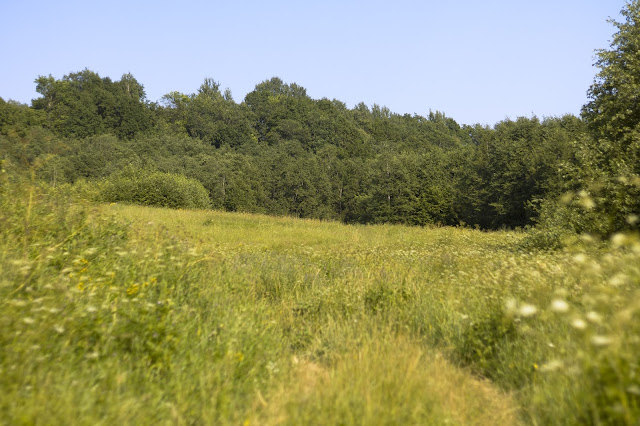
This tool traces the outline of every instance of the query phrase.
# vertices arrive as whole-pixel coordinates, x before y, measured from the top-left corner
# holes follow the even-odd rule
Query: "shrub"
[[[640,223],[638,216],[640,205],[640,176],[633,175],[619,177],[615,179],[604,179],[588,186],[587,190],[572,191],[565,193],[559,200],[545,200],[540,207],[540,213],[536,227],[531,230],[528,236],[520,246],[525,249],[556,249],[566,245],[566,241],[573,241],[577,235],[589,235],[601,240],[605,240],[617,232],[631,232],[638,231]]]
[[[210,207],[211,202],[207,191],[199,181],[179,175],[128,167],[121,172],[111,175],[106,181],[101,191],[102,201],[111,202],[120,202],[152,206],[175,208],[183,208],[202,209]]]

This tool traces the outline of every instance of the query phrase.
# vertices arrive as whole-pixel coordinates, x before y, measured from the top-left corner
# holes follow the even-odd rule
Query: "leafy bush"
[[[470,365],[474,371],[486,377],[494,379],[493,374],[500,369],[499,351],[502,346],[518,338],[518,331],[510,317],[505,317],[500,309],[494,308],[484,314],[484,318],[480,318],[470,324],[463,330],[455,347],[455,357],[465,365]]]
[[[113,202],[120,202],[152,206],[175,208],[185,208],[202,209],[210,207],[211,202],[207,191],[199,181],[180,175],[140,169],[129,167],[121,172],[110,176],[106,181],[101,191],[102,201]]]
[[[617,232],[624,231],[637,231],[640,220],[638,214],[640,195],[640,176],[621,176],[615,179],[602,179],[590,185],[587,190],[572,191],[565,194],[558,200],[545,200],[542,204],[537,225],[523,242],[520,247],[527,249],[555,249],[566,245],[566,241],[572,241],[579,235],[588,235],[604,240]]]

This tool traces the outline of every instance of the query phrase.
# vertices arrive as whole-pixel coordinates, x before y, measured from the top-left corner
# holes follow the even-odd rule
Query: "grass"
[[[486,233],[462,228],[417,228],[397,226],[347,226],[337,223],[251,215],[79,203],[61,193],[26,185],[12,185],[6,180],[0,187],[0,305],[0,417],[6,424],[403,424],[636,424],[640,411],[640,374],[637,355],[640,351],[640,244],[635,236],[617,235],[610,244],[594,244],[585,239],[568,249],[554,252],[526,252],[518,248],[526,234],[515,232]]]

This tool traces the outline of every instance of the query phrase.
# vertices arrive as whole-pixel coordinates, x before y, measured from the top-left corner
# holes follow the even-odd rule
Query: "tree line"
[[[199,181],[209,194],[211,206],[217,209],[336,220],[352,223],[381,223],[467,225],[487,229],[524,227],[540,223],[548,228],[561,227],[574,232],[589,232],[605,235],[624,229],[637,229],[639,206],[640,70],[639,1],[634,1],[623,9],[624,23],[613,22],[617,30],[609,49],[598,51],[596,65],[600,70],[588,92],[589,99],[580,116],[506,119],[492,126],[462,125],[438,110],[425,116],[394,113],[384,106],[359,104],[352,108],[337,100],[310,98],[304,87],[275,78],[261,82],[239,103],[213,79],[206,79],[195,93],[168,92],[159,102],[148,102],[143,85],[128,73],[116,81],[87,69],[58,78],[40,76],[35,81],[39,96],[30,106],[0,99],[0,159],[16,168],[33,168],[38,178],[53,185],[87,181],[98,182],[134,169],[181,175]]]

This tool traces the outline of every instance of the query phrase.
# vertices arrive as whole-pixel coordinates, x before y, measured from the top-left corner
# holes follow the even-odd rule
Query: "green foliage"
[[[516,248],[527,235],[513,232],[483,232],[448,227],[426,229],[398,226],[346,226],[335,223],[217,212],[155,209],[134,206],[86,204],[77,194],[92,194],[92,182],[50,187],[39,184],[32,173],[16,175],[13,163],[3,159],[0,180],[0,299],[3,312],[0,323],[0,415],[12,422],[33,422],[45,417],[55,424],[81,417],[92,423],[160,422],[168,418],[194,423],[241,424],[309,423],[319,415],[349,423],[380,419],[410,423],[508,424],[593,423],[634,424],[640,416],[638,398],[638,265],[639,241],[634,234],[617,234],[608,246],[583,244],[564,250],[531,253]]]
[[[588,94],[591,100],[583,107],[582,115],[591,135],[577,138],[574,144],[572,156],[561,165],[565,180],[564,190],[569,191],[556,206],[548,203],[542,212],[540,226],[556,236],[548,244],[557,246],[558,235],[562,232],[588,233],[605,239],[617,231],[638,231],[640,207],[640,131],[638,127],[640,120],[640,108],[637,102],[640,91],[640,64],[637,53],[640,42],[640,3],[636,0],[628,3],[622,11],[625,21],[621,23],[611,21],[618,31],[614,34],[610,50],[599,50],[596,65],[600,70]],[[539,234],[538,238],[543,245],[543,237]]]
[[[244,421],[249,395],[259,391],[274,373],[266,368],[267,364],[276,370],[280,358],[276,333],[255,322],[256,304],[231,312],[222,299],[228,296],[217,290],[205,297],[193,285],[202,272],[201,263],[167,235],[162,236],[162,243],[131,246],[130,229],[114,217],[98,213],[95,208],[78,202],[57,189],[35,186],[5,172],[0,177],[0,270],[0,298],[3,314],[0,320],[0,416],[8,422],[35,423],[46,417],[50,423],[60,424],[80,418],[91,423],[104,421],[117,423],[159,421],[179,415],[181,419],[211,423]],[[209,372],[202,383],[187,380],[204,371]],[[202,412],[199,392],[206,392],[207,413]],[[155,398],[165,393],[172,399],[168,408],[164,397]],[[77,383],[92,384],[79,387]]]
[[[517,328],[512,319],[505,315],[501,306],[488,308],[480,318],[475,318],[462,332],[454,350],[454,357],[464,364],[470,366],[480,375],[495,380],[497,375],[501,368],[504,361],[500,356],[503,348],[519,338]]]
[[[636,100],[640,91],[640,59],[637,54],[640,49],[640,2],[634,0],[627,3],[621,13],[625,19],[623,23],[610,20],[617,30],[612,39],[610,49],[602,49],[597,51],[597,60],[595,64],[600,70],[588,93],[590,100],[583,108],[583,116],[596,138],[609,140],[615,144],[616,154],[628,154],[627,150],[632,147],[634,138],[631,133],[639,130],[638,126],[640,122],[640,106]]]
[[[25,105],[12,100],[6,101],[0,97],[0,134],[7,135],[11,130],[20,132],[25,130],[34,126],[41,126],[44,122],[44,114]]]
[[[129,74],[115,82],[87,70],[58,79],[39,77],[38,89],[43,96],[35,100],[32,108],[2,105],[11,124],[0,138],[0,155],[26,167],[36,166],[36,177],[53,185],[105,178],[131,164],[196,179],[207,189],[214,209],[340,220],[351,223],[398,223],[423,226],[436,224],[451,225],[466,224],[484,229],[511,228],[533,225],[539,217],[541,204],[569,190],[576,191],[587,182],[590,193],[596,193],[593,183],[601,181],[615,197],[604,197],[601,204],[613,218],[609,228],[618,230],[636,210],[637,198],[615,183],[618,175],[633,180],[632,161],[616,162],[617,174],[605,173],[599,165],[608,157],[607,144],[594,145],[586,135],[584,123],[575,117],[507,120],[490,127],[460,125],[440,111],[432,112],[426,117],[394,114],[387,107],[359,105],[350,110],[338,100],[311,99],[303,87],[274,78],[261,83],[238,105],[228,90],[222,93],[218,82],[207,78],[196,93],[186,95],[175,91],[164,96],[162,106],[145,103],[143,88]],[[36,126],[40,122],[51,130]]]
[[[101,198],[107,202],[121,202],[160,207],[202,209],[210,207],[210,199],[207,191],[200,182],[180,175],[127,167],[123,170],[110,176],[106,181],[101,191]]]
[[[163,99],[166,106],[161,112],[168,120],[172,127],[178,131],[183,131],[192,137],[200,139],[218,148],[222,146],[231,147],[238,147],[248,142],[254,137],[252,132],[249,113],[242,105],[238,105],[234,102],[228,89],[224,96],[220,91],[218,83],[211,79],[205,79],[197,94],[187,95],[176,92],[165,95]]]
[[[80,138],[107,133],[111,133],[121,138],[132,138],[135,134],[148,130],[151,126],[151,115],[145,103],[145,93],[142,85],[130,74],[123,75],[121,80],[114,82],[108,77],[102,78],[96,73],[86,70],[66,75],[59,81],[50,76],[40,76],[36,81],[37,85],[36,90],[43,96],[33,101],[33,109],[45,111],[47,126],[63,137],[76,137]]]
[[[521,227],[534,223],[537,213],[535,204],[544,199],[556,197],[560,194],[564,184],[561,174],[561,165],[570,158],[572,151],[572,138],[579,136],[583,131],[581,124],[574,116],[541,120],[534,118],[519,118],[515,121],[507,120],[497,124],[493,130],[477,126],[467,129],[471,136],[473,148],[462,152],[458,170],[459,176],[455,193],[457,208],[460,220],[471,225],[477,224],[484,228]]]

